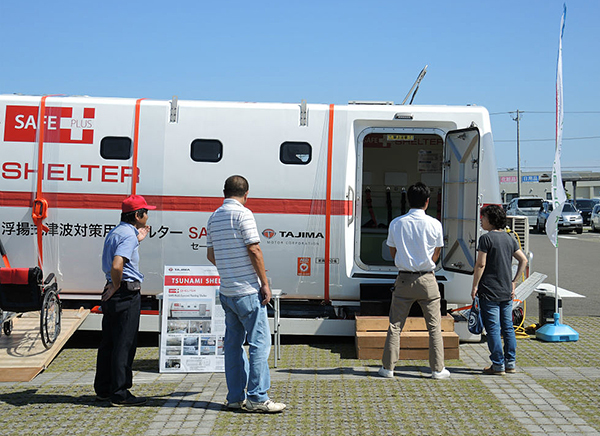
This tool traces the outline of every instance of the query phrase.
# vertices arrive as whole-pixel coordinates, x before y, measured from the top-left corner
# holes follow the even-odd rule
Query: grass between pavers
[[[96,401],[92,386],[86,385],[47,385],[37,388],[24,383],[10,386],[0,386],[0,435],[72,435],[79,434],[88,436],[95,435],[142,435],[162,406],[176,388],[177,384],[162,383],[152,384],[137,384],[134,389],[135,394],[149,398],[147,405],[135,407],[113,407],[107,402]]]
[[[502,435],[525,434],[518,422],[510,413],[479,380],[447,380],[438,382],[427,379],[408,379],[404,378],[386,379],[367,377],[363,380],[341,378],[337,380],[315,378],[299,381],[279,381],[273,384],[269,394],[273,399],[287,403],[289,408],[280,414],[273,415],[226,411],[219,413],[211,434],[216,435],[246,434],[299,435],[313,434],[328,435],[427,435],[487,434]]]
[[[580,418],[584,419],[588,425],[600,431],[600,390],[597,382],[591,382],[588,380],[578,380],[560,381],[548,379],[537,379],[537,383],[549,391],[568,405],[572,411],[578,414]]]
[[[95,371],[96,365],[97,349],[93,348],[64,348],[60,353],[53,361],[46,370],[48,372],[88,371]],[[138,347],[133,365],[133,371],[154,371],[158,372],[158,347]]]
[[[567,367],[575,364],[580,367],[596,367],[600,353],[600,317],[565,317],[565,323],[574,328],[580,335],[578,342],[561,342],[557,343],[543,342],[532,337],[528,339],[517,339],[517,365],[522,366],[536,366]],[[278,363],[278,368],[322,368],[368,366],[377,366],[382,363],[378,360],[360,360],[356,358],[356,350],[352,339],[343,338],[334,343],[319,341],[301,344],[281,344],[281,359]],[[64,348],[46,371],[82,371],[95,370],[96,348]],[[133,370],[158,371],[158,346],[138,347]],[[404,360],[398,362],[398,366],[410,366],[429,367],[428,360]],[[464,366],[462,360],[446,360],[445,364],[449,367]],[[526,326],[533,320],[527,319]],[[305,342],[311,342],[309,337]]]
[[[381,366],[381,360],[361,360],[357,358],[354,342],[349,342],[344,340],[333,343],[303,344],[292,344],[282,345],[281,350],[281,359],[278,363],[278,368],[321,368],[344,367],[371,366]],[[414,366],[429,367],[429,362],[425,360],[401,360],[397,362],[397,367]],[[445,366],[462,366],[463,362],[460,360],[445,360]]]
[[[600,354],[600,317],[565,317],[563,323],[571,327],[579,333],[579,340],[575,342],[544,342],[532,336],[528,339],[517,339],[517,364],[521,366],[566,367],[572,366],[585,367],[597,367]]]
[[[517,365],[522,366],[531,366],[570,367],[576,362],[576,366],[587,367],[596,367],[600,353],[600,317],[565,317],[564,323],[575,329],[579,334],[579,340],[575,342],[563,342],[555,343],[539,341],[533,337],[517,340]],[[357,360],[354,342],[343,340],[335,343],[295,344],[282,345],[281,356],[278,367],[283,368],[338,367],[377,366],[381,364],[381,360]],[[429,362],[425,360],[400,360],[398,366],[408,366],[429,367]],[[449,367],[457,367],[465,365],[461,360],[446,360],[445,365]],[[527,319],[526,325],[532,324],[533,320]]]
[[[381,364],[380,360],[357,360],[353,343],[345,342],[339,343],[297,344],[281,345],[282,358],[278,363],[278,368],[322,368],[368,366],[376,366]],[[97,349],[91,349],[73,348],[63,350],[45,371],[49,372],[82,371],[95,371]],[[138,347],[133,366],[134,371],[158,371],[158,347]],[[428,361],[418,360],[403,360],[398,362],[398,366],[416,366],[429,367]],[[446,366],[461,366],[462,362],[458,360],[446,360]],[[270,364],[273,365],[273,353],[271,353]]]

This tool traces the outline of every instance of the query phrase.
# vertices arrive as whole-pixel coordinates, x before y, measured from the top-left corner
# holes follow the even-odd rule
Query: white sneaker
[[[443,368],[442,371],[436,372],[438,371],[433,371],[432,374],[432,378],[438,380],[450,378],[450,372],[445,368]]]
[[[379,376],[386,378],[393,378],[394,376],[394,372],[395,371],[386,369],[383,367],[381,367],[378,372]]]
[[[247,399],[245,407],[247,408],[245,409],[252,412],[271,413],[275,413],[282,412],[287,406],[283,403],[276,403],[271,400],[267,400],[264,402],[254,402],[249,399]]]

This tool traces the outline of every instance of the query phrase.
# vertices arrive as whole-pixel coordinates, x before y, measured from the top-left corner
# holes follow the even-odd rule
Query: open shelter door
[[[445,270],[468,274],[473,274],[479,225],[479,177],[480,133],[478,128],[472,127],[467,129],[451,131],[446,135],[444,149],[444,164],[443,175],[444,193],[442,223],[444,232],[445,245],[442,255],[442,265]]]

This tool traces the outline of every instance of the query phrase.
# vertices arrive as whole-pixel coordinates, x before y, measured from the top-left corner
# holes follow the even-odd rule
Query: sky
[[[521,165],[523,171],[551,170],[554,155],[556,70],[563,0],[449,1],[445,0],[393,1],[369,0],[242,1],[130,0],[90,2],[63,0],[0,0],[0,94],[57,94],[160,99],[168,100],[174,95],[189,100],[296,102],[346,104],[350,100],[402,101],[425,64],[429,66],[413,104],[482,105],[490,112],[499,170],[517,167],[517,135],[516,110],[523,111],[520,121]],[[562,157],[563,170],[600,171],[600,25],[600,2],[596,0],[568,1],[563,46],[564,123]]]

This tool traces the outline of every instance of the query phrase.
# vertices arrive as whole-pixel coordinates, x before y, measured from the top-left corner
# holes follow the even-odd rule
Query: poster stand
[[[219,299],[220,279],[216,268],[211,266],[165,266],[164,275],[164,287],[162,303],[160,344],[159,345],[159,373],[224,372],[224,350],[223,345],[225,330],[225,315]]]

